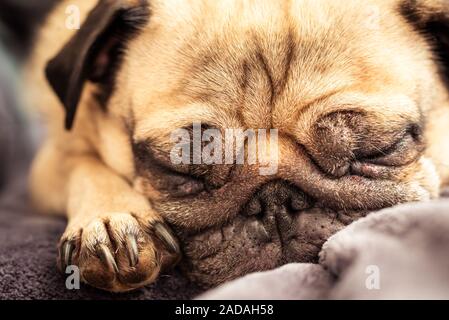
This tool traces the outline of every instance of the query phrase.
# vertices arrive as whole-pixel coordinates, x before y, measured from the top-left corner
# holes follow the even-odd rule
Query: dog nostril
[[[262,213],[262,205],[258,196],[254,196],[247,205],[245,209],[246,214],[250,216],[258,215]]]
[[[247,216],[258,216],[263,217],[275,214],[280,208],[284,208],[285,214],[293,214],[311,208],[314,202],[303,192],[293,185],[286,181],[281,181],[273,181],[263,186],[253,196],[247,203],[242,211],[243,214]]]

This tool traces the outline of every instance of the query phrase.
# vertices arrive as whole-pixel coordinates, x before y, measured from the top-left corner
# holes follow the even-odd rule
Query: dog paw
[[[122,292],[138,288],[153,282],[158,276],[162,268],[173,265],[180,259],[180,249],[177,241],[170,229],[162,221],[126,213],[114,213],[101,216],[88,220],[74,222],[70,223],[60,241],[59,248],[58,266],[63,273],[68,265],[77,265],[80,271],[81,280],[94,287],[114,292]]]

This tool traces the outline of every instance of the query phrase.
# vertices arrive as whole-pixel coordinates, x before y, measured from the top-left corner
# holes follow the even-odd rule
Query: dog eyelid
[[[416,125],[411,125],[406,130],[403,136],[386,149],[379,152],[372,156],[366,156],[359,160],[369,163],[386,166],[404,166],[416,160],[424,150],[424,145],[422,142],[422,136],[421,129]]]
[[[177,172],[177,173],[188,174],[189,172],[188,166],[184,165],[173,165],[170,156],[170,151],[165,151],[158,145],[149,140],[143,140],[132,144],[134,159],[136,163],[137,167],[142,167],[147,169],[152,166],[155,166],[166,171]]]

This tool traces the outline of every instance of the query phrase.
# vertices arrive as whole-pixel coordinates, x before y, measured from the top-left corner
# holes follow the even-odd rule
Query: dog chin
[[[248,273],[272,269],[281,265],[294,262],[316,263],[318,259],[318,254],[324,242],[332,235],[360,217],[365,216],[367,212],[338,212],[323,208],[314,208],[304,211],[259,217],[239,215],[231,221],[223,226],[210,228],[199,233],[191,234],[179,234],[185,255],[181,267],[186,275],[193,281],[205,287],[210,287],[239,277]]]

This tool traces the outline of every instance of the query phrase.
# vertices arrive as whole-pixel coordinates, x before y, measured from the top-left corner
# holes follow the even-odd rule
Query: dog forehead
[[[228,117],[236,107],[246,111],[241,101],[244,96],[248,120],[259,127],[269,126],[266,122],[273,118],[288,118],[298,107],[296,100],[309,101],[350,86],[364,76],[369,77],[372,70],[364,62],[373,57],[379,69],[392,70],[386,64],[396,65],[391,54],[385,53],[389,61],[382,61],[377,54],[383,50],[382,40],[391,40],[395,35],[384,37],[391,29],[385,30],[389,18],[398,16],[393,1],[361,1],[349,0],[344,2],[319,0],[276,1],[272,0],[245,1],[241,0],[211,1],[197,0],[185,1],[153,1],[151,22],[129,49],[126,69],[133,87],[134,105],[143,108],[134,113],[145,118],[155,107],[148,101],[157,101],[159,109],[164,104],[182,107],[189,103],[202,102],[213,110],[209,115],[220,112]],[[280,97],[279,112],[271,104]],[[371,77],[369,82],[372,87],[376,79]],[[385,84],[385,78],[377,79]]]

